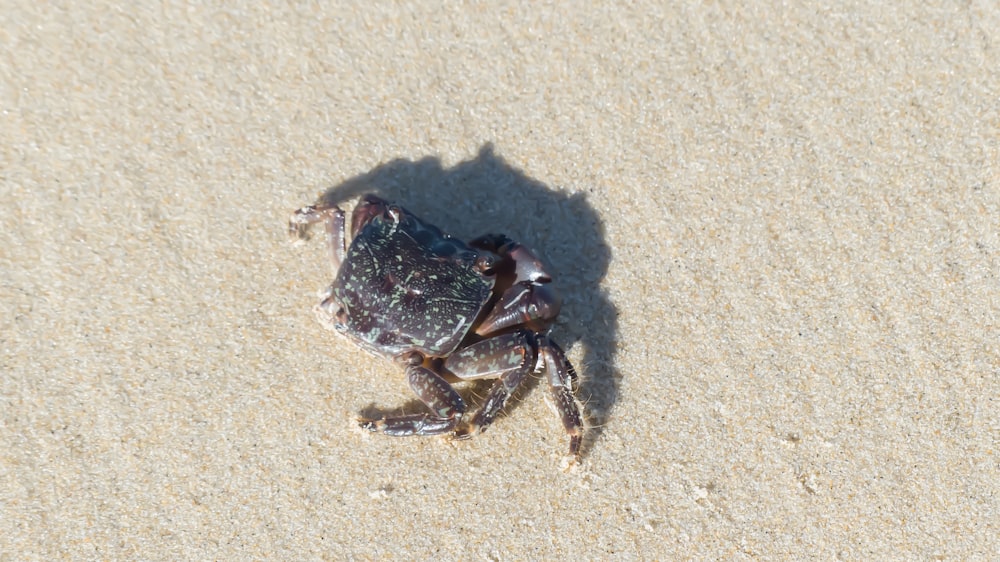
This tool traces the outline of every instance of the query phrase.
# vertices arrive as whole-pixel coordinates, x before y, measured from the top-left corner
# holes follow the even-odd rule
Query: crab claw
[[[526,247],[501,234],[487,234],[471,242],[471,246],[500,256],[503,261],[498,270],[498,276],[506,278],[511,285],[504,291],[487,316],[475,330],[478,335],[483,336],[514,326],[523,326],[534,331],[543,331],[549,327],[557,316],[560,309],[560,301],[555,291],[547,285],[553,280],[545,270],[543,263]]]
[[[527,282],[519,282],[506,291],[487,316],[476,329],[476,333],[481,336],[493,333],[512,326],[521,325],[535,331],[545,331],[559,314],[561,303],[557,295],[549,286]]]

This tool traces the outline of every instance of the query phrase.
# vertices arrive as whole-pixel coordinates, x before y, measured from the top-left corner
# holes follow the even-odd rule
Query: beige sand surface
[[[6,0],[0,23],[0,559],[313,560],[571,560],[638,559],[1000,560],[1000,344],[1000,6],[989,1],[752,5],[741,2],[596,4],[511,2],[405,5],[225,3],[225,8],[170,2],[145,6]],[[289,245],[284,228],[290,212],[330,189],[339,198],[375,189],[462,238],[502,230],[540,251],[550,265],[566,303],[554,332],[580,370],[591,431],[582,463],[567,474],[558,467],[567,442],[537,383],[486,433],[471,441],[388,438],[359,431],[353,418],[364,409],[414,407],[402,374],[320,328],[310,310],[330,274],[321,242]]]

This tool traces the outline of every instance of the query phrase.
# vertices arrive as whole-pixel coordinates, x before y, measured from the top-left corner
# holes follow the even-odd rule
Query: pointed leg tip
[[[462,427],[456,430],[453,434],[453,440],[467,440],[472,438],[475,434],[479,432],[478,426],[472,425],[467,425],[469,426]]]
[[[361,429],[367,430],[374,433],[379,433],[384,432],[385,428],[384,420],[378,419],[359,418],[357,421],[358,425]]]
[[[578,455],[574,454],[570,454],[563,457],[560,462],[560,469],[564,472],[571,473],[577,471],[580,465],[580,459]]]

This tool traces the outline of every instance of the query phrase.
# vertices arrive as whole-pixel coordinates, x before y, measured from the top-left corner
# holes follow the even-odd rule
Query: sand
[[[1000,410],[1000,8],[992,2],[811,5],[497,3],[440,6],[352,3],[287,6],[257,2],[129,7],[101,2],[68,6],[11,0],[0,21],[0,560],[166,560],[667,560],[999,560]],[[546,383],[531,382],[490,430],[471,440],[385,437],[361,431],[354,420],[363,410],[419,411],[398,366],[374,358],[320,327],[310,310],[331,276],[321,239],[293,246],[285,235],[288,215],[321,195],[350,201],[368,191],[378,192],[461,238],[502,231],[535,249],[548,265],[565,305],[552,334],[577,366],[589,430],[580,464],[561,470],[568,441],[546,401]],[[476,404],[487,386],[461,390]]]

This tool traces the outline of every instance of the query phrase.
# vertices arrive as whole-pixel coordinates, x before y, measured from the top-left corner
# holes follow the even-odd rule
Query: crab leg
[[[464,438],[486,429],[504,407],[508,399],[522,383],[534,367],[537,357],[530,332],[520,331],[490,338],[476,343],[450,356],[445,363],[446,368],[460,378],[467,380],[498,377],[485,401],[467,428],[460,429],[456,436]]]
[[[434,413],[417,414],[389,417],[376,420],[363,419],[359,421],[362,428],[392,436],[429,435],[437,435],[453,431],[466,409],[463,399],[439,374],[421,365],[410,365],[406,371],[411,388],[416,395]]]
[[[574,456],[578,455],[582,440],[583,426],[579,409],[573,394],[573,388],[577,380],[577,374],[560,347],[546,336],[538,336],[538,342],[539,354],[545,363],[553,407],[559,416],[566,432],[570,437],[570,446],[569,455]]]

